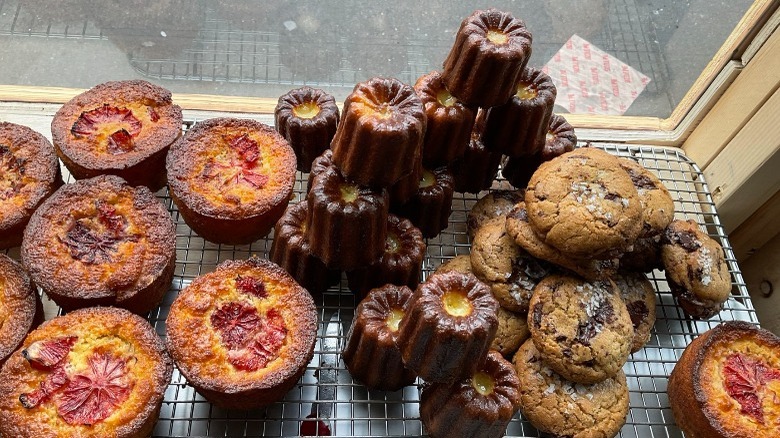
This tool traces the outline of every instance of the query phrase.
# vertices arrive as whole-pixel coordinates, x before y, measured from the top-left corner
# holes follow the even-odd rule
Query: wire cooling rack
[[[319,323],[315,354],[300,382],[282,400],[264,409],[249,412],[225,410],[213,406],[197,393],[176,369],[168,387],[154,435],[164,437],[286,437],[299,435],[302,422],[314,411],[327,418],[333,435],[346,437],[369,436],[395,437],[424,435],[418,412],[420,385],[413,385],[396,392],[372,391],[353,381],[339,355],[353,317],[356,300],[343,279],[339,285],[330,289],[318,299]],[[668,377],[683,350],[693,338],[723,321],[743,320],[759,324],[731,247],[715,211],[714,203],[699,168],[678,149],[659,147],[597,144],[612,154],[632,157],[659,176],[671,192],[676,204],[676,217],[683,219],[694,219],[723,246],[732,278],[732,294],[721,313],[710,320],[697,321],[687,318],[675,303],[663,273],[656,271],[648,276],[657,290],[657,320],[650,340],[644,348],[631,356],[624,368],[630,392],[630,410],[620,436],[624,438],[683,437],[682,433],[674,424],[666,391]],[[148,320],[162,337],[165,333],[165,320],[175,296],[199,275],[212,271],[222,260],[245,259],[254,254],[267,258],[273,235],[248,245],[238,246],[219,245],[204,241],[185,224],[165,188],[157,195],[171,213],[176,224],[177,258],[175,277],[162,305],[150,313]],[[426,278],[443,262],[457,255],[469,253],[470,244],[466,229],[466,215],[480,196],[455,193],[449,227],[436,238],[427,240],[427,252],[421,277]],[[508,426],[507,437],[540,437],[540,433],[518,413]],[[293,203],[304,200],[307,176],[298,172]],[[490,189],[509,188],[508,183],[499,177]],[[18,259],[18,247],[5,252]],[[68,183],[74,179],[66,172]]]

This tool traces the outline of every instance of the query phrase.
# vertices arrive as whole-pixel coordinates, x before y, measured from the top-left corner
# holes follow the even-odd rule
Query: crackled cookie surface
[[[163,396],[171,377],[173,365],[161,341],[147,321],[122,309],[97,307],[75,311],[47,322],[28,336],[20,349],[12,355],[0,373],[0,434],[10,437],[64,437],[83,436],[106,437],[128,437],[149,436],[156,422]]]
[[[532,341],[528,340],[520,347],[513,360],[520,382],[521,412],[536,428],[554,436],[563,436],[575,438],[611,438],[617,435],[626,420],[629,408],[629,394],[625,374],[620,370],[615,377],[590,385],[576,384],[562,377],[546,365]]]
[[[171,92],[163,88],[142,80],[105,82],[73,98],[56,113],[52,123],[52,137],[59,156],[76,178],[87,178],[102,174],[114,174],[122,177],[134,185],[146,185],[155,190],[163,186],[165,182],[164,163],[168,147],[181,135],[182,125],[181,108],[171,102]]]
[[[629,314],[613,282],[607,281],[590,283],[575,277],[552,275],[541,281],[535,290],[529,306],[528,324],[534,344],[551,368],[569,380],[587,384],[598,382],[616,376],[627,360],[633,340],[634,333]]]
[[[169,349],[178,367],[192,385],[211,402],[228,408],[249,409],[266,405],[281,398],[297,381],[312,357],[317,326],[316,308],[310,295],[276,264],[263,259],[253,258],[243,261],[225,261],[215,271],[199,277],[178,296],[166,321]]]
[[[175,262],[175,228],[169,212],[145,186],[132,187],[119,177],[104,175],[63,186],[36,211],[26,229],[21,252],[23,262],[34,282],[39,286],[59,305],[67,310],[96,305],[114,305],[139,313],[147,312],[159,303],[171,284]]]
[[[638,194],[628,174],[620,167],[618,159],[604,151],[593,148],[582,148],[562,155],[541,165],[529,182],[525,197],[529,221],[544,242],[568,254],[579,257],[606,258],[626,250],[639,235],[642,227],[642,210]]]

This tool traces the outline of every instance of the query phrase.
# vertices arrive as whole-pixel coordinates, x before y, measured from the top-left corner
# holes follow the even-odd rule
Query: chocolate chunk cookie
[[[460,255],[448,260],[437,268],[435,272],[440,273],[452,271],[463,273],[463,274],[472,273],[470,255]]]
[[[638,193],[642,209],[642,231],[641,236],[646,237],[660,235],[674,218],[674,203],[668,190],[656,175],[634,160],[624,157],[618,157],[619,164],[628,174]]]
[[[590,385],[577,384],[566,380],[547,366],[531,340],[524,343],[515,355],[513,360],[520,382],[521,414],[527,419],[540,431],[558,437],[585,438],[610,438],[616,436],[625,422],[629,407],[629,394],[625,375],[621,370],[612,378]]]
[[[604,151],[593,148],[582,148],[564,154],[541,165],[529,182],[525,197],[529,222],[544,242],[558,249],[565,254],[582,258],[609,258],[626,250],[638,237],[642,228],[642,208],[637,191],[628,174],[621,166],[617,158]]]
[[[695,318],[709,318],[717,314],[722,308],[724,302],[728,299],[731,288],[730,276],[722,247],[700,229],[697,223],[692,220],[685,221],[675,220],[669,224],[662,239],[661,257],[672,293],[676,296],[680,305],[687,314]]]
[[[550,275],[540,282],[535,289],[530,304],[528,323],[534,344],[550,367],[566,379],[585,384],[595,383],[617,375],[629,356],[634,333],[629,314],[613,282],[607,281],[590,283],[575,277],[559,275]]]
[[[506,230],[506,219],[502,216],[490,220],[477,231],[472,245],[471,258],[471,263],[474,274],[481,280],[491,287],[491,291],[501,306],[510,311],[524,313],[528,312],[528,304],[535,286],[538,282],[552,271],[552,266],[533,257],[517,245]]]
[[[661,235],[657,235],[650,237],[640,237],[634,243],[632,249],[621,256],[619,261],[620,269],[626,271],[647,273],[657,269],[662,269],[661,256]]]
[[[603,260],[588,258],[576,258],[565,254],[556,248],[546,244],[535,232],[528,221],[528,217],[524,202],[519,202],[507,216],[506,223],[507,232],[521,248],[538,259],[544,260],[574,272],[589,280],[600,280],[608,278],[616,273],[619,263],[617,258]]]
[[[631,349],[631,353],[638,351],[647,343],[650,338],[650,332],[655,323],[656,315],[656,294],[652,284],[643,273],[633,273],[625,272],[612,277],[619,290],[621,297],[626,305],[634,330],[634,334]]]
[[[489,220],[502,215],[506,215],[514,206],[518,202],[524,199],[524,190],[497,190],[487,194],[478,201],[471,209],[467,217],[467,225],[469,237],[473,240],[476,231],[485,223]]]
[[[498,330],[490,348],[499,352],[505,357],[510,358],[525,341],[529,338],[530,334],[527,324],[527,319],[525,315],[511,312],[499,306],[497,315],[498,317]]]

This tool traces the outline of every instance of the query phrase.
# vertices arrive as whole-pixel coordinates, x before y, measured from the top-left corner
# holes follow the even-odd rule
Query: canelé
[[[295,152],[297,159],[297,168],[305,173],[310,171],[312,161],[328,148],[335,134],[339,118],[339,111],[333,96],[326,93],[322,90],[309,87],[302,87],[291,91],[281,96],[275,109],[275,125],[280,134],[285,137]]]

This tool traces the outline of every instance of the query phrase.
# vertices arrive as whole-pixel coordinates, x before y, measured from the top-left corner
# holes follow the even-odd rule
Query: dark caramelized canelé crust
[[[346,177],[362,185],[388,187],[413,170],[415,158],[421,149],[426,127],[426,119],[422,103],[413,88],[396,79],[377,77],[356,85],[344,104],[343,114],[331,146],[333,153],[333,161]]]
[[[388,189],[391,209],[399,207],[409,201],[417,192],[419,187],[419,183],[422,176],[423,169],[422,162],[419,156],[415,158],[415,162],[412,172],[403,177]]]
[[[434,167],[451,164],[454,160],[463,155],[470,140],[472,129],[477,112],[476,108],[466,106],[451,94],[444,86],[440,72],[434,71],[420,77],[414,86],[415,91],[422,101],[427,120],[427,126],[422,151],[422,161],[425,166]]]
[[[63,183],[59,165],[53,146],[44,136],[27,127],[0,121],[0,250],[21,245],[23,231],[35,209]]]
[[[574,150],[578,141],[573,127],[567,122],[565,118],[554,113],[550,119],[550,125],[546,135],[544,146],[540,152],[531,156],[511,157],[507,158],[502,169],[502,174],[514,187],[522,188],[526,187],[532,175],[541,164],[565,153]]]
[[[0,434],[5,437],[31,438],[48,437],[112,437],[133,438],[150,436],[158,419],[165,391],[172,377],[173,364],[161,340],[146,320],[123,309],[107,307],[96,307],[74,311],[49,321],[30,333],[19,350],[13,353],[0,372]]]
[[[519,380],[513,365],[505,359],[496,351],[491,350],[483,363],[474,374],[451,385],[438,383],[433,383],[423,389],[420,401],[420,415],[422,423],[431,438],[456,436],[465,437],[498,438],[505,436],[508,423],[520,407]]]
[[[517,81],[531,55],[532,35],[526,28],[522,20],[514,18],[511,14],[494,9],[476,11],[463,21],[457,33],[455,42],[444,63],[442,75],[446,88],[455,96],[466,104],[486,108],[502,105],[508,101],[514,92]]]
[[[780,338],[747,322],[737,322],[730,321],[721,324],[699,336],[686,348],[671,374],[667,390],[672,411],[677,424],[690,438],[768,438],[777,436],[780,419],[780,407],[777,401],[777,395],[780,390]]]
[[[306,232],[308,217],[308,209],[306,201],[289,206],[274,228],[274,237],[269,255],[269,259],[283,268],[302,286],[312,294],[321,294],[329,287],[338,283],[341,277],[339,271],[328,269],[320,259],[313,255],[306,237]]]
[[[256,121],[247,119],[215,118],[198,123],[183,137],[172,146],[167,159],[168,178],[171,195],[186,223],[196,232],[207,240],[219,243],[246,244],[266,235],[284,212],[291,196],[295,180],[296,164],[295,153],[284,138],[271,127]]]
[[[168,348],[178,368],[196,390],[214,404],[228,409],[255,409],[279,400],[295,385],[313,356],[317,327],[317,311],[311,295],[279,266],[267,260],[253,257],[247,260],[222,262],[213,272],[197,277],[175,300],[166,321],[166,328]]]
[[[416,372],[420,377],[429,382],[453,382],[472,375],[482,363],[496,334],[498,323],[497,314],[498,304],[487,286],[471,274],[451,271],[432,275],[416,289],[408,310],[402,319],[397,337],[397,342],[406,367]]]
[[[671,291],[677,298],[680,305],[687,314],[695,318],[707,319],[717,314],[728,299],[731,289],[731,278],[721,245],[702,231],[695,221],[674,220],[668,225],[662,238],[661,256]]]
[[[481,139],[485,126],[485,112],[480,109],[473,128],[470,142],[463,156],[452,163],[450,167],[455,183],[455,191],[459,192],[478,193],[491,187],[493,183],[503,156],[500,152],[495,152],[487,149]]]
[[[409,220],[390,214],[387,221],[387,236],[383,254],[378,262],[365,268],[361,268],[347,273],[349,289],[362,298],[369,290],[386,284],[405,285],[411,288],[416,288],[419,282],[421,269],[426,249],[426,245],[421,231],[412,224]]]
[[[388,284],[381,287],[372,289],[357,307],[342,356],[350,374],[369,388],[393,391],[414,383],[415,374],[404,366],[400,353],[395,341],[400,320],[407,311],[413,292],[408,287]]]
[[[515,93],[507,103],[490,109],[488,113],[483,139],[488,149],[500,152],[510,157],[533,156],[541,152],[545,144],[557,92],[556,88],[549,76],[540,70],[533,68],[526,68],[518,80]]]
[[[309,87],[302,87],[291,91],[281,96],[275,109],[275,125],[280,134],[285,137],[295,152],[297,159],[297,168],[305,173],[310,171],[312,161],[328,148],[335,134],[339,119],[339,111],[333,96],[320,89],[316,89]]]
[[[43,321],[44,315],[41,301],[36,289],[21,265],[4,254],[0,254],[0,368],[5,361],[19,346],[29,332]]]
[[[170,91],[142,80],[108,82],[100,84],[70,100],[56,113],[52,122],[52,139],[58,155],[72,174],[78,179],[88,178],[103,174],[112,174],[122,177],[132,185],[145,185],[156,191],[166,183],[165,158],[170,145],[182,134],[182,115],[180,107],[172,103]]]
[[[333,166],[332,155],[332,149],[326,149],[323,153],[313,160],[308,176],[307,181],[307,193],[311,190],[311,186],[314,178],[321,173],[326,169]]]
[[[387,221],[389,205],[388,193],[385,189],[373,189],[350,182],[334,167],[330,167],[316,176],[307,197],[309,215],[306,236],[313,254],[320,258],[330,269],[351,270],[377,262],[382,255],[387,234]]]
[[[395,209],[399,215],[407,218],[420,229],[424,237],[431,238],[436,236],[449,225],[449,217],[452,211],[452,202],[454,191],[454,178],[447,167],[440,167],[434,170],[423,169],[422,176],[419,180],[417,193],[405,204]]]
[[[166,208],[145,186],[132,187],[119,177],[105,175],[64,185],[34,213],[25,232],[21,252],[22,260],[32,279],[57,304],[67,310],[100,305],[114,305],[142,315],[159,304],[170,287],[176,260],[174,223]]]

